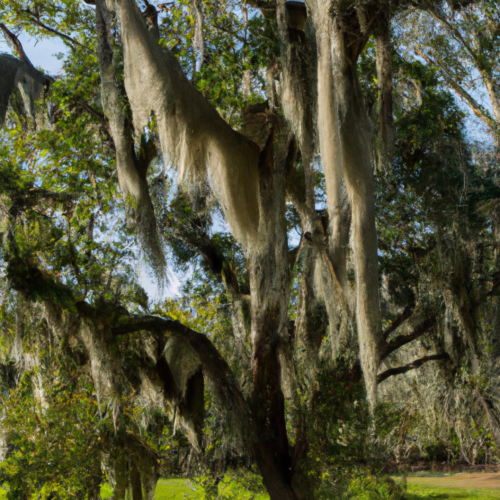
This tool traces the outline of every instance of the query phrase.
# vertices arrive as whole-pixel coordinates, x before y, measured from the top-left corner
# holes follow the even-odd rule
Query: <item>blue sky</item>
[[[20,33],[19,38],[27,55],[35,66],[41,66],[48,74],[55,75],[61,71],[62,61],[58,60],[55,54],[62,52],[66,52],[66,47],[62,42],[56,39],[45,39],[37,43],[36,40],[25,33]],[[11,53],[13,52],[1,36],[0,38],[0,52],[6,52]]]
[[[28,57],[36,67],[41,67],[47,73],[54,76],[61,72],[62,66],[62,61],[56,57],[56,54],[67,52],[67,48],[63,42],[57,39],[45,39],[37,42],[36,40],[25,33],[20,33],[18,36]],[[161,293],[154,279],[150,276],[144,264],[140,261],[137,266],[136,271],[140,283],[152,300],[157,300],[166,297],[174,297],[180,295],[180,288],[182,284],[177,275],[170,269],[168,271],[169,284],[163,293]],[[0,52],[12,53],[11,49],[4,40],[3,37],[0,37]]]

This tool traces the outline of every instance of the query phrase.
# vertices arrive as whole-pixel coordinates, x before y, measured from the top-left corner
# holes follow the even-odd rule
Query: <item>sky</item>
[[[62,72],[62,60],[55,56],[60,53],[66,53],[68,49],[63,42],[57,39],[44,39],[37,42],[36,40],[25,33],[21,33],[17,36],[21,42],[26,53],[32,64],[43,69],[45,73],[54,76]],[[148,271],[142,260],[139,260],[136,269],[139,282],[153,302],[169,297],[181,296],[180,290],[182,282],[172,269],[168,269],[167,273],[168,277],[168,284],[162,292],[158,286],[155,279],[150,276]],[[11,49],[4,40],[3,37],[0,37],[0,52],[12,53]]]
[[[56,54],[61,52],[65,53],[67,50],[66,46],[60,41],[56,39],[45,39],[37,43],[35,39],[23,32],[18,37],[21,42],[26,53],[33,64],[37,67],[42,67],[47,74],[55,75],[61,71],[62,61],[57,59]],[[12,53],[13,52],[1,36],[0,39],[0,52]]]

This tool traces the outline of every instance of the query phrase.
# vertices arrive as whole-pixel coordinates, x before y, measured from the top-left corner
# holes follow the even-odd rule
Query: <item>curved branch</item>
[[[204,182],[208,174],[213,190],[223,209],[231,230],[238,241],[246,248],[255,243],[258,232],[260,214],[258,200],[258,165],[260,149],[253,141],[234,130],[220,115],[214,106],[190,83],[174,55],[160,46],[148,30],[135,0],[117,0],[115,4],[121,28],[124,56],[125,87],[129,98],[136,130],[141,131],[148,125],[152,112],[156,117],[162,150],[166,160],[177,167],[180,181],[188,181],[191,185]]]
[[[473,96],[469,93],[453,79],[445,65],[438,61],[433,59],[419,49],[415,49],[415,52],[420,56],[428,63],[433,65],[441,69],[443,78],[450,86],[468,105],[476,116],[486,122],[490,128],[495,129],[496,123],[485,109],[475,100]]]
[[[437,324],[437,317],[435,316],[426,320],[415,328],[411,334],[397,337],[393,340],[385,343],[385,347],[383,348],[382,353],[381,360],[385,359],[387,356],[402,346],[420,337],[426,333],[431,329]]]
[[[439,354],[428,356],[418,359],[411,363],[400,367],[390,369],[385,371],[378,375],[377,379],[377,383],[379,384],[388,378],[395,375],[402,374],[414,369],[418,368],[428,361],[439,360],[449,360],[450,358],[447,352]]]
[[[241,429],[243,442],[248,442],[253,434],[253,424],[248,406],[237,384],[232,371],[225,359],[218,351],[207,335],[197,332],[175,320],[152,316],[144,316],[138,317],[130,316],[124,318],[123,323],[111,330],[114,335],[122,335],[143,330],[150,330],[158,332],[168,332],[180,334],[186,338],[199,357],[204,373],[209,377],[218,396],[221,401],[237,423],[236,429]]]

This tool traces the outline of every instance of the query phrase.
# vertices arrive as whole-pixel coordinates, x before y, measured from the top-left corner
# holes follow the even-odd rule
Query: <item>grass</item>
[[[410,484],[408,488],[407,500],[500,500],[500,490],[488,490],[428,487],[424,485]],[[203,498],[201,487],[187,480],[176,479],[172,480],[160,480],[156,491],[155,500],[195,500]],[[236,486],[235,483],[230,483],[224,489],[226,493],[231,493],[233,498],[244,499],[250,499],[251,497],[248,493],[243,490],[241,486]],[[257,495],[254,500],[264,500],[269,497],[266,495]],[[109,487],[106,487],[107,495],[103,495],[103,499],[111,497]],[[194,487],[198,491],[193,491]]]
[[[187,480],[179,479],[172,479],[170,480],[161,480],[159,481],[156,489],[155,500],[181,500],[188,499],[193,500],[202,499],[203,497],[200,487]],[[110,487],[108,485],[104,485],[101,490],[101,495],[103,499],[111,498],[112,494]]]
[[[451,488],[439,488],[424,486],[416,484],[408,485],[408,500],[419,500],[424,499],[429,500],[433,499],[438,500],[454,499],[461,500],[496,500],[500,499],[500,490],[488,490]]]
[[[500,490],[449,488],[437,487],[419,484],[409,484],[408,489],[407,500],[500,500]],[[158,484],[156,491],[155,500],[201,500],[203,497],[202,487],[194,482],[184,479],[161,479]],[[253,496],[245,491],[242,485],[226,479],[226,483],[221,490],[230,498],[245,500],[266,500],[270,497],[264,494]],[[112,495],[111,490],[107,484],[102,489],[102,499],[109,499]],[[426,474],[425,477],[443,477],[450,476],[453,474]],[[5,490],[0,489],[0,500],[7,499]]]
[[[203,499],[203,488],[199,485],[189,480],[183,479],[161,479],[158,483],[156,490],[155,500],[199,500]],[[218,489],[230,498],[241,500],[268,500],[269,498],[267,494],[253,495],[249,493],[239,484],[233,481],[226,480],[225,484]],[[101,495],[103,499],[109,499],[112,495],[109,485],[104,485],[101,490]]]

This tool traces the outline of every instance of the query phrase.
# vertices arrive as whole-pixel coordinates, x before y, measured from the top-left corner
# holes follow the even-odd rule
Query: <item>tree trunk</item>
[[[253,446],[254,455],[265,485],[272,500],[297,500],[291,485],[290,457],[285,417],[285,401],[282,390],[282,376],[278,353],[279,344],[287,334],[287,312],[289,283],[288,254],[285,218],[285,193],[284,164],[286,156],[287,136],[277,135],[276,126],[260,156],[259,166],[260,190],[259,206],[260,210],[259,240],[249,256],[251,299],[252,312],[253,388],[251,396],[251,410],[256,429]]]
[[[332,44],[333,74],[342,168],[350,198],[352,209],[352,237],[356,270],[357,302],[357,322],[361,361],[369,400],[372,405],[376,403],[377,386],[376,377],[379,366],[382,340],[380,304],[379,297],[377,238],[375,219],[375,190],[371,152],[371,124],[365,108],[362,94],[358,79],[356,64],[359,56],[360,46],[349,42],[340,25],[335,20],[332,32]]]
[[[332,66],[331,38],[332,28],[332,19],[324,12],[315,14],[317,18],[316,27],[317,50],[318,112],[318,122],[319,142],[322,162],[324,168],[328,205],[329,226],[328,231],[329,240],[328,245],[328,253],[338,280],[344,293],[347,289],[347,250],[349,227],[343,215],[343,209],[342,182],[343,178],[342,165],[342,154],[340,140]]]
[[[302,278],[300,283],[297,301],[297,312],[295,324],[296,336],[296,342],[303,348],[298,355],[302,357],[302,364],[305,377],[309,385],[314,387],[317,373],[317,366],[319,359],[319,350],[324,337],[326,333],[327,322],[326,321],[326,311],[315,295],[314,284],[314,277],[316,269],[317,253],[312,247],[306,247],[302,272]]]

